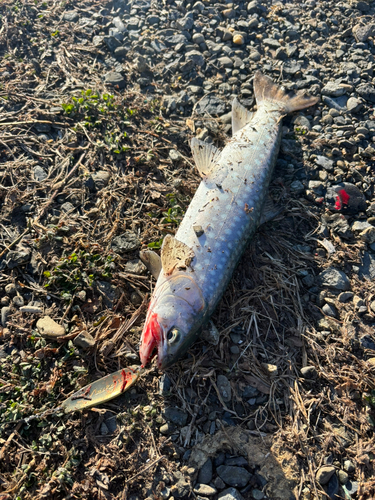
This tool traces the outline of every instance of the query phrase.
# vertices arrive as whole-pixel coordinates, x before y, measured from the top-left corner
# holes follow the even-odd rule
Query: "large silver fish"
[[[312,96],[288,94],[269,78],[257,72],[254,79],[254,91],[257,103],[257,113],[250,113],[235,98],[232,109],[232,124],[233,136],[222,151],[210,144],[195,139],[191,141],[192,154],[202,179],[174,238],[168,234],[164,239],[161,251],[161,267],[158,255],[145,252],[143,257],[156,272],[160,271],[148,311],[141,339],[140,356],[143,365],[147,365],[157,347],[157,360],[159,368],[164,369],[183,355],[198,336],[201,328],[214,311],[246,246],[260,222],[271,176],[280,146],[282,118],[288,113],[314,105],[318,99]]]

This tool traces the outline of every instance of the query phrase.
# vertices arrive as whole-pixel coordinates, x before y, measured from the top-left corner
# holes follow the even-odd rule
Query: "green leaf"
[[[160,249],[162,245],[163,241],[163,238],[159,240],[154,242],[149,243],[148,246],[150,248]]]

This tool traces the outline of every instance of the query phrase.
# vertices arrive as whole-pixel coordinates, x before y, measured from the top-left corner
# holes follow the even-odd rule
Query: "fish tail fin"
[[[259,71],[256,71],[254,79],[254,90],[255,96],[258,106],[263,102],[271,102],[276,104],[280,109],[286,113],[290,113],[294,111],[303,109],[316,104],[320,98],[314,96],[299,94],[298,95],[293,92],[288,92],[282,87],[276,84],[268,77],[264,75]]]

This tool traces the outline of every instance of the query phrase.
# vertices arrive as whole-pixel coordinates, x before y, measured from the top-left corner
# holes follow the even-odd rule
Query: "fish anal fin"
[[[141,251],[140,252],[140,258],[154,278],[158,279],[160,273],[162,268],[161,258],[160,257],[157,253],[151,250],[143,250]]]
[[[167,235],[164,239],[163,244],[161,250],[161,262],[163,271],[166,275],[170,275],[175,269],[181,270],[185,270],[190,264],[195,255],[193,250],[188,246],[171,235]]]
[[[251,121],[255,113],[249,111],[235,98],[232,104],[232,133],[233,135]]]
[[[201,177],[207,177],[213,169],[216,162],[220,154],[220,150],[213,145],[202,141],[194,137],[191,141],[191,148],[194,160]]]

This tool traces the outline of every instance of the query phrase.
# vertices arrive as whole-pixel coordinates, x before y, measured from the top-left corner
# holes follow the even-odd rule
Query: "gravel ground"
[[[368,500],[375,497],[374,443],[375,410],[375,208],[374,177],[375,130],[374,21],[375,1],[219,3],[213,1],[147,0],[101,2],[9,1],[1,2],[0,58],[0,499],[170,499],[349,499]],[[138,257],[141,248],[159,249],[164,235],[174,233],[200,181],[190,155],[189,140],[195,136],[222,147],[231,133],[231,103],[235,95],[248,109],[254,106],[252,79],[257,68],[291,90],[304,90],[321,97],[317,106],[285,119],[281,150],[269,194],[283,210],[274,220],[262,226],[249,246],[208,329],[184,359],[163,375],[153,367],[131,391],[99,408],[69,415],[57,414],[25,422],[12,421],[54,408],[77,389],[122,367],[139,363],[138,345],[148,299],[155,283]]]

